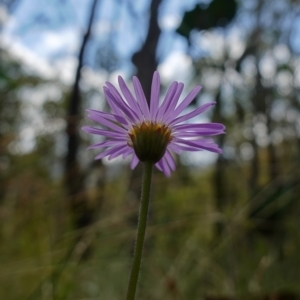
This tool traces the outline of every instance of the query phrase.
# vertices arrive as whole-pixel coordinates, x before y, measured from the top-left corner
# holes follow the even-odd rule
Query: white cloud
[[[8,21],[9,17],[8,11],[7,10],[5,6],[4,5],[0,5],[0,26],[4,24]]]
[[[217,60],[223,57],[224,56],[225,46],[225,41],[224,36],[220,34],[216,31],[206,31],[208,32],[200,33],[199,35],[200,37],[198,43],[199,46],[203,51],[208,52],[213,59]]]
[[[167,57],[163,63],[159,65],[158,69],[160,73],[162,81],[162,82],[167,83],[168,83],[175,80],[184,82],[190,77],[190,73],[192,69],[192,61],[190,57],[184,53],[182,52],[173,52]]]
[[[279,64],[280,63],[283,64],[288,63],[289,60],[291,56],[291,54],[287,46],[283,44],[279,44],[274,47],[273,51],[275,58]]]
[[[198,152],[183,152],[180,156],[182,163],[188,166],[193,167],[207,166],[212,164],[213,163],[217,160],[218,154],[210,152],[204,151],[200,151]]]
[[[1,47],[7,50],[12,56],[21,61],[22,64],[30,71],[38,73],[41,77],[46,78],[51,78],[55,75],[53,69],[50,64],[47,60],[40,57],[34,52],[25,46],[15,38],[10,37],[6,35],[0,36],[0,41]]]
[[[245,44],[241,38],[241,33],[238,32],[238,30],[233,30],[227,38],[226,42],[227,44],[229,54],[232,58],[237,59],[242,55],[245,49]]]
[[[273,56],[270,52],[268,52],[263,56],[259,62],[259,66],[260,72],[264,78],[269,79],[273,78],[275,76],[276,70],[276,62]]]
[[[40,36],[39,40],[36,42],[34,51],[43,55],[49,56],[53,54],[62,52],[70,54],[75,52],[76,53],[79,49],[79,43],[78,32],[74,28],[68,27],[69,28],[64,28],[58,31],[44,31]]]
[[[173,15],[168,14],[168,15],[163,16],[159,21],[160,28],[164,30],[169,30],[176,29],[179,25],[181,21],[181,17],[180,16],[176,14],[171,14]]]
[[[78,61],[76,57],[71,55],[68,55],[55,60],[53,63],[53,67],[58,78],[66,85],[71,85],[74,81],[76,68],[77,68]]]

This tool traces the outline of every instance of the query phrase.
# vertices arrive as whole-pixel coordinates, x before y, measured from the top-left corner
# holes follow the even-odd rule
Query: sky
[[[86,27],[88,12],[91,2],[86,0],[51,1],[43,0],[21,0],[11,16],[8,16],[1,34],[1,42],[9,48],[34,68],[33,59],[39,61],[35,68],[43,67],[40,72],[46,76],[53,76],[52,69],[46,70],[47,63],[62,70],[64,66],[72,75],[71,65],[76,66],[76,57],[81,41],[82,35]],[[149,1],[145,0],[139,1],[139,6],[128,7],[128,1],[121,2],[108,0],[99,0],[96,15],[96,19],[93,26],[92,37],[87,50],[88,54],[85,63],[90,66],[94,66],[94,58],[95,52],[99,46],[111,42],[113,49],[121,59],[121,64],[120,68],[122,72],[132,73],[131,56],[142,45],[147,29],[148,19],[144,17],[149,6]],[[180,0],[165,1],[160,10],[160,18],[159,22],[163,32],[159,48],[162,49],[159,54],[162,61],[174,52],[185,53],[186,43],[179,35],[175,36],[174,30],[180,21],[183,10],[191,8],[195,1],[185,1],[184,6]],[[131,18],[133,14],[138,17],[138,21],[142,26],[136,26],[136,19]],[[64,74],[63,78],[68,84],[73,81]],[[183,60],[183,64],[187,61]]]

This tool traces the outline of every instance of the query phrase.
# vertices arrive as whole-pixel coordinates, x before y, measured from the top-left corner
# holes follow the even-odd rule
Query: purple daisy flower
[[[103,149],[102,153],[95,157],[95,159],[101,159],[105,157],[112,159],[122,155],[123,158],[131,156],[131,169],[135,168],[139,161],[152,161],[158,169],[163,172],[166,176],[170,176],[172,171],[176,168],[174,159],[172,153],[180,154],[183,151],[200,151],[205,150],[217,153],[223,152],[213,140],[202,137],[216,135],[224,133],[225,127],[223,124],[215,123],[184,123],[192,118],[204,112],[216,103],[215,102],[207,103],[188,113],[181,115],[185,108],[189,105],[199,92],[201,88],[200,86],[195,87],[179,104],[178,101],[184,87],[184,83],[173,82],[169,88],[163,102],[159,106],[160,86],[160,78],[158,72],[155,72],[153,77],[151,90],[150,109],[147,102],[141,85],[137,77],[133,77],[133,81],[135,97],[131,92],[124,81],[122,77],[118,78],[120,89],[123,95],[123,97],[111,83],[107,82],[104,91],[107,101],[113,113],[109,113],[88,109],[88,118],[102,125],[107,129],[102,129],[86,126],[82,128],[86,132],[106,137],[105,141],[90,146],[89,149],[94,148],[99,148]]]

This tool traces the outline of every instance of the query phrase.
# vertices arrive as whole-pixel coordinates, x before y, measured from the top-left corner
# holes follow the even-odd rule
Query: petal
[[[144,94],[143,90],[139,81],[137,77],[135,75],[133,78],[133,83],[135,91],[139,106],[143,114],[146,119],[150,120],[150,116],[149,107]]]
[[[135,154],[134,153],[130,164],[130,168],[133,169],[136,167],[139,162],[139,160]]]
[[[224,131],[209,129],[199,129],[197,130],[191,131],[183,130],[179,130],[175,132],[172,133],[172,136],[177,137],[191,137],[208,136],[218,135],[225,132],[222,132]]]
[[[109,113],[104,112],[91,109],[86,109],[86,112],[95,114],[103,117],[107,119],[108,120],[115,121],[121,123],[122,125],[126,125],[128,124],[127,120],[123,117],[122,116]]]
[[[156,118],[156,119],[159,123],[161,121],[164,114],[167,108],[167,107],[173,98],[176,92],[178,84],[177,82],[173,82],[169,88],[166,95],[165,99],[158,110]]]
[[[202,151],[202,149],[197,148],[184,145],[180,144],[175,144],[175,143],[169,148],[171,149],[175,152],[179,152],[179,154],[183,151],[191,151],[193,152]]]
[[[159,162],[154,165],[168,177],[170,177],[171,173],[171,171],[164,157],[159,161]]]
[[[134,150],[133,152],[133,148],[129,147],[127,147],[127,148],[122,155],[123,158],[125,158],[130,155],[133,154]]]
[[[112,131],[108,130],[100,129],[88,126],[83,126],[85,127],[80,128],[84,131],[88,133],[104,136],[111,138],[116,138],[119,140],[127,140],[127,135],[126,135],[122,133]]]
[[[155,164],[156,168],[160,171],[163,172],[163,170],[160,164],[159,163],[159,162]]]
[[[174,142],[193,147],[200,149],[202,149],[213,152],[218,153],[222,153],[222,151],[218,146],[218,145],[212,142],[205,140],[187,140],[176,138],[176,140],[174,140]]]
[[[178,155],[182,153],[182,150],[178,148],[178,144],[177,146],[173,141],[168,145],[168,149],[172,150],[174,153],[178,154]]]
[[[120,110],[125,116],[127,116],[130,121],[135,123],[138,119],[137,115],[129,108],[127,104],[123,101],[122,102],[117,100],[111,92],[110,90],[106,90],[106,95],[107,99],[110,99],[112,103],[114,103]]]
[[[213,103],[208,103],[203,105],[191,112],[187,114],[180,117],[176,118],[169,123],[170,126],[177,124],[190,119],[204,112],[212,106],[216,104],[216,102],[211,102]]]
[[[108,86],[107,87],[111,93],[115,98],[116,99],[121,102],[125,102],[124,101],[122,97],[118,91],[115,87],[114,85],[107,81],[107,82],[104,83]]]
[[[95,121],[102,125],[112,129],[115,131],[125,134],[127,133],[127,130],[120,126],[119,126],[103,117],[94,113],[89,113],[87,117],[94,121]]]
[[[86,149],[90,149],[101,148],[115,146],[120,146],[120,145],[125,143],[125,141],[105,140],[107,141],[105,141],[91,145]]]
[[[109,157],[108,155],[108,160],[110,160],[119,156],[122,155],[126,154],[127,147],[128,148],[130,147],[126,144],[121,146],[123,147],[118,150],[115,150],[114,153],[112,153]],[[115,148],[117,148],[116,146]]]
[[[102,153],[95,157],[95,160],[104,158],[105,157],[114,153],[118,152],[119,150],[124,148],[124,145],[120,145],[122,146],[117,146],[106,150],[102,152]]]
[[[125,82],[121,76],[119,76],[118,79],[119,85],[122,92],[130,107],[136,112],[139,117],[140,121],[142,120],[141,116],[141,112],[140,108],[137,103],[129,89]]]
[[[151,120],[154,120],[157,113],[158,108],[159,104],[160,90],[160,77],[158,72],[156,71],[155,71],[153,76],[151,88],[150,110],[150,116]]]
[[[169,166],[172,171],[175,171],[176,167],[176,165],[174,159],[169,150],[167,150],[164,156]]]
[[[104,86],[103,89],[103,91],[105,95],[105,97],[112,111],[115,115],[119,115],[122,116],[122,112],[119,108],[107,95],[107,93],[109,90],[108,88]]]
[[[177,117],[194,99],[198,93],[201,89],[202,87],[200,86],[196,86],[186,97],[179,105],[175,110],[173,114],[172,115],[173,118]]]
[[[118,91],[110,82],[106,82],[106,83],[108,87],[110,92],[114,98],[121,106],[126,108],[126,111],[129,111],[132,116],[134,117],[135,121],[138,121],[139,119],[138,111],[136,111],[129,106],[127,104],[122,97]]]
[[[180,130],[184,129],[188,130],[206,129],[221,130],[219,131],[225,130],[225,126],[223,124],[217,123],[197,123],[193,124],[181,124],[173,126],[173,130],[176,131],[177,129]]]
[[[184,85],[183,83],[179,83],[177,87],[177,89],[175,94],[173,98],[172,98],[167,106],[165,115],[163,117],[163,121],[165,121],[169,119],[170,116],[171,118],[174,113],[174,110],[176,106],[182,92],[184,87]]]

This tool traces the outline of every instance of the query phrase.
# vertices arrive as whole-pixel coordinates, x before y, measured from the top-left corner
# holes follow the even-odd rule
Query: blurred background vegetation
[[[94,161],[95,152],[84,149],[95,140],[80,131],[80,125],[89,123],[84,117],[84,108],[107,109],[101,89],[106,79],[116,83],[116,75],[121,74],[128,80],[136,73],[149,97],[152,73],[158,68],[162,76],[163,90],[173,79],[186,82],[185,91],[198,83],[204,88],[192,106],[216,99],[216,108],[205,118],[226,124],[227,134],[216,140],[224,151],[223,156],[186,154],[177,158],[178,169],[169,180],[157,171],[154,175],[153,196],[138,295],[138,299],[208,299],[300,299],[300,234],[299,225],[300,203],[300,101],[299,97],[300,81],[300,3],[296,0],[210,0],[203,1],[145,0],[141,1],[69,0],[60,1],[2,0],[0,6],[0,299],[123,299],[130,269],[138,210],[141,169],[130,171],[127,162]]]

